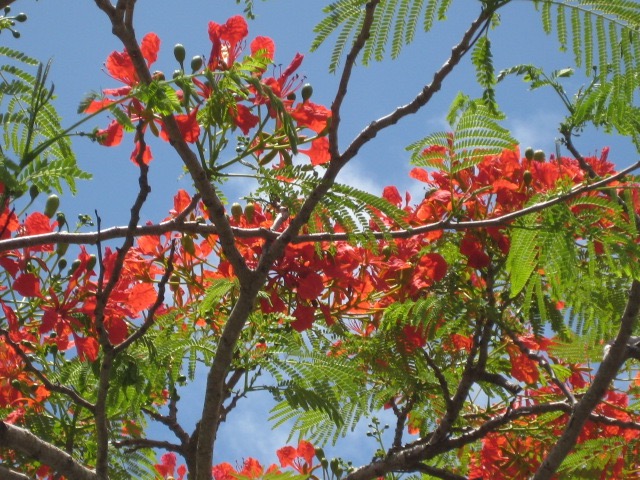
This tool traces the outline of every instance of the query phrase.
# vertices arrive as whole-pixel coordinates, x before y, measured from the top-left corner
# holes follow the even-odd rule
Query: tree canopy
[[[48,64],[19,49],[0,46],[0,419],[0,477],[10,479],[196,479],[342,480],[397,479],[630,478],[640,472],[640,328],[637,321],[640,305],[638,160],[619,159],[605,146],[588,145],[588,132],[595,128],[626,138],[639,149],[640,116],[636,103],[640,58],[640,3],[626,0],[531,0],[543,29],[573,56],[574,66],[553,71],[528,63],[497,72],[494,66],[492,37],[513,0],[463,0],[475,17],[455,44],[441,46],[449,58],[409,100],[376,119],[362,118],[359,133],[345,139],[344,115],[356,68],[397,59],[409,43],[428,40],[436,25],[448,21],[454,0],[327,0],[311,49],[331,46],[329,70],[338,80],[331,102],[323,106],[301,73],[304,57],[278,58],[269,32],[254,32],[251,21],[259,9],[279,6],[238,0],[245,15],[210,19],[205,54],[188,58],[183,44],[167,48],[156,33],[137,33],[134,0],[95,0],[95,7],[122,46],[104,61],[110,85],[78,100],[78,119],[69,124],[60,117]],[[425,192],[418,199],[390,184],[379,194],[337,182],[338,174],[383,132],[412,121],[467,60],[473,66],[481,95],[459,92],[446,113],[448,128],[409,142],[393,161],[411,164],[409,178]],[[80,182],[101,182],[74,153],[77,139],[92,141],[96,156],[106,148],[129,144],[129,168],[122,175],[137,175],[138,187],[127,225],[104,225],[98,211],[74,222],[64,214],[65,201]],[[550,89],[563,113],[556,153],[522,146],[507,128],[497,92],[508,77],[521,78],[532,89]],[[289,445],[272,445],[279,462],[268,467],[249,455],[232,465],[215,457],[224,439],[219,427],[237,415],[237,406],[266,391],[275,403],[263,427],[291,431]],[[154,152],[168,147],[191,186],[166,194],[173,206],[160,221],[147,221],[141,213],[153,186]],[[325,454],[331,444],[359,440],[353,429],[364,421],[376,446],[363,464]],[[21,2],[3,0],[0,32],[18,37],[26,15],[12,12]],[[227,185],[250,178],[253,182],[241,200],[224,198]],[[173,57],[177,69],[171,74],[154,69],[159,56]],[[196,428],[185,427],[184,411],[198,412]],[[583,86],[571,92],[566,79],[585,78]],[[196,381],[197,370],[207,372],[204,385]]]

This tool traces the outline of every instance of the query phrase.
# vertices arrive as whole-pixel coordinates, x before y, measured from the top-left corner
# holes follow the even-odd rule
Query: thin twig
[[[536,362],[546,373],[549,377],[552,383],[557,386],[560,391],[566,396],[571,405],[575,405],[577,401],[573,394],[569,389],[566,384],[559,379],[552,368],[548,360],[543,356],[532,351],[518,338],[516,334],[508,329],[503,327],[503,328],[511,340],[526,357]]]
[[[8,331],[0,328],[0,335],[4,336],[4,341],[12,348],[25,364],[25,370],[33,373],[48,391],[59,393],[66,396],[74,403],[79,406],[81,406],[93,413],[95,410],[95,405],[82,397],[75,391],[67,387],[51,382],[45,374],[37,368],[35,366],[28,355],[21,347],[21,346],[12,340]]]

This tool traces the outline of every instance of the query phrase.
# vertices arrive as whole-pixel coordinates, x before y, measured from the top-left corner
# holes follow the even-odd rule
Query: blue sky
[[[115,86],[116,82],[103,72],[103,64],[110,51],[123,49],[111,32],[107,18],[92,2],[85,0],[45,1],[21,0],[14,5],[13,12],[25,11],[30,19],[19,27],[23,37],[16,41],[6,32],[0,39],[0,44],[21,50],[41,60],[53,59],[51,80],[55,83],[59,109],[67,126],[77,120],[76,108],[85,93]],[[341,149],[368,123],[410,100],[431,78],[433,70],[445,61],[453,45],[466,29],[479,2],[466,1],[454,2],[449,21],[438,25],[428,36],[422,35],[394,62],[388,61],[357,70],[344,107]],[[382,134],[345,169],[339,180],[379,194],[384,186],[393,184],[419,195],[422,186],[408,182],[409,156],[403,147],[434,131],[446,129],[444,115],[454,95],[461,89],[472,96],[480,95],[480,89],[474,84],[475,74],[467,59],[455,72],[425,111]],[[321,8],[329,2],[316,0],[256,0],[257,20],[249,24],[250,36],[263,35],[272,37],[276,44],[276,62],[286,66],[298,51],[306,55],[301,71],[314,86],[314,101],[329,105],[335,92],[338,77],[328,72],[330,45],[310,54],[313,26],[321,19]],[[74,141],[80,167],[94,174],[94,181],[80,184],[77,199],[63,198],[61,207],[71,220],[78,213],[92,213],[97,208],[105,227],[127,222],[130,206],[137,192],[137,172],[129,157],[131,142],[108,150],[79,137]],[[197,54],[207,55],[210,48],[207,32],[208,21],[222,22],[243,9],[232,0],[139,1],[135,9],[138,38],[153,30],[163,41],[158,62],[153,68],[163,70],[169,75],[176,67],[172,52],[174,43],[185,44],[188,58]],[[571,65],[572,55],[560,53],[554,38],[543,34],[539,17],[530,2],[515,2],[502,12],[502,25],[490,35],[495,46],[494,62],[497,70],[521,63],[532,63],[552,70]],[[553,153],[557,126],[564,113],[550,91],[529,92],[523,82],[512,78],[498,88],[498,99],[508,118],[505,124],[524,147],[533,146]],[[234,461],[253,454],[266,463],[275,461],[275,449],[283,445],[288,432],[271,433],[264,418],[270,402],[263,396],[247,405],[237,419],[222,427],[216,461]],[[191,189],[188,179],[182,176],[179,161],[170,149],[157,143],[152,145],[156,157],[151,166],[152,197],[143,211],[143,218],[156,221],[165,217],[172,204],[172,196],[180,188]],[[583,154],[595,153],[605,146],[612,146],[610,158],[623,167],[635,160],[635,151],[627,142],[591,132],[576,141]],[[341,445],[341,456],[367,462],[377,446],[364,435],[365,425],[355,441]],[[227,187],[227,197],[231,203],[247,193],[248,183]],[[85,130],[106,126],[108,118],[88,122]],[[571,81],[576,88],[584,81],[578,76]],[[191,393],[197,405],[199,397],[197,386]]]

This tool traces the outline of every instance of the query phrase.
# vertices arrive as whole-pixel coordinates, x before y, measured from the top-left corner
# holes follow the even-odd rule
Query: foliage
[[[332,109],[314,102],[312,88],[297,75],[304,57],[297,53],[286,67],[274,70],[275,44],[266,36],[249,37],[249,26],[242,15],[208,24],[210,54],[185,65],[185,47],[176,44],[173,54],[179,68],[171,78],[150,70],[162,54],[160,38],[152,32],[137,40],[131,24],[135,1],[96,1],[124,48],[109,55],[104,68],[119,85],[85,97],[77,111],[84,117],[70,128],[62,128],[46,66],[19,51],[0,46],[1,193],[0,236],[0,337],[0,477],[14,479],[234,478],[358,480],[377,478],[552,478],[627,478],[637,472],[640,437],[637,317],[640,307],[638,162],[618,171],[605,147],[598,156],[582,156],[573,141],[588,126],[602,127],[637,142],[638,109],[633,106],[639,48],[640,7],[631,1],[532,0],[548,33],[555,31],[561,48],[572,48],[576,64],[593,74],[575,96],[568,95],[562,81],[575,73],[570,68],[548,73],[533,65],[517,65],[495,75],[491,36],[510,0],[479,0],[477,15],[443,67],[412,101],[366,126],[342,152],[337,145],[341,110],[354,63],[398,57],[403,47],[447,19],[453,0],[339,0],[329,4],[317,28],[316,48],[336,33],[330,69],[344,65]],[[466,54],[470,57],[482,95],[476,99],[461,93],[452,100],[447,131],[432,133],[410,143],[411,179],[426,192],[416,200],[389,184],[380,195],[335,182],[338,174],[377,134],[422,109]],[[32,203],[40,192],[62,192],[63,182],[74,194],[76,181],[91,178],[77,167],[69,137],[105,114],[107,126],[80,133],[102,148],[132,140],[131,169],[138,173],[139,187],[127,226],[104,229],[97,217],[95,233],[72,231],[53,193],[40,212]],[[558,129],[568,154],[523,150],[505,127],[495,92],[507,75],[520,75],[532,89],[551,87],[568,113]],[[268,393],[276,403],[265,423],[290,430],[289,445],[275,449],[279,463],[266,467],[250,456],[237,465],[212,462],[220,425],[235,415],[238,404],[257,392]],[[172,208],[161,222],[144,224],[139,215],[151,189],[148,173],[159,141],[168,142],[194,186],[174,193]],[[356,469],[347,458],[327,458],[323,448],[353,438],[364,421],[375,444],[368,463]],[[182,394],[200,389],[202,404],[185,406],[202,414],[190,433],[181,422]],[[222,186],[238,177],[252,177],[256,186],[239,202],[226,202]],[[165,438],[150,438],[151,426],[166,428]],[[236,0],[251,18],[256,2]],[[197,382],[200,371],[207,372],[205,387]],[[393,419],[393,427],[381,424],[380,415]]]

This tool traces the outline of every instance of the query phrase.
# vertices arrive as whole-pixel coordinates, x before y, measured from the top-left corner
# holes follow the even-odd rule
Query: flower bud
[[[240,221],[241,216],[243,212],[242,206],[238,203],[237,202],[232,204],[231,208],[231,212],[232,216],[236,222]]]
[[[186,56],[186,52],[185,47],[181,44],[177,43],[174,47],[174,56],[175,58],[181,66],[182,67]]]
[[[20,13],[14,17],[16,21],[21,23],[26,21],[27,19],[27,15],[24,13]]]
[[[203,64],[203,60],[201,56],[194,56],[191,61],[191,68],[194,73],[202,68]]]
[[[69,244],[67,243],[61,242],[57,244],[56,249],[56,254],[60,256],[66,255],[65,254],[69,246]]]
[[[38,196],[40,192],[38,187],[36,185],[32,185],[29,190],[30,199],[33,200]]]
[[[91,271],[96,266],[97,260],[96,255],[92,254],[93,255],[90,255],[88,260],[87,263],[87,271]]]
[[[308,83],[303,86],[301,90],[301,94],[303,102],[306,102],[312,96],[313,92],[313,88],[311,84]]]
[[[523,181],[526,187],[530,186],[530,185],[532,181],[532,175],[531,171],[527,170],[523,172]]]
[[[195,246],[194,241],[192,236],[188,235],[183,235],[181,238],[181,244],[185,252],[193,256],[195,256]]]
[[[525,151],[525,158],[530,161],[533,159],[534,154],[534,150],[532,147],[528,147]]]
[[[60,200],[58,196],[52,193],[48,198],[45,205],[44,212],[43,212],[47,217],[52,218],[55,214],[60,204]]]
[[[245,206],[244,213],[246,218],[249,223],[252,223],[254,218],[255,208],[255,204],[253,203],[249,203]]]
[[[546,158],[545,152],[542,150],[536,150],[533,155],[533,160],[539,162],[544,162]]]

